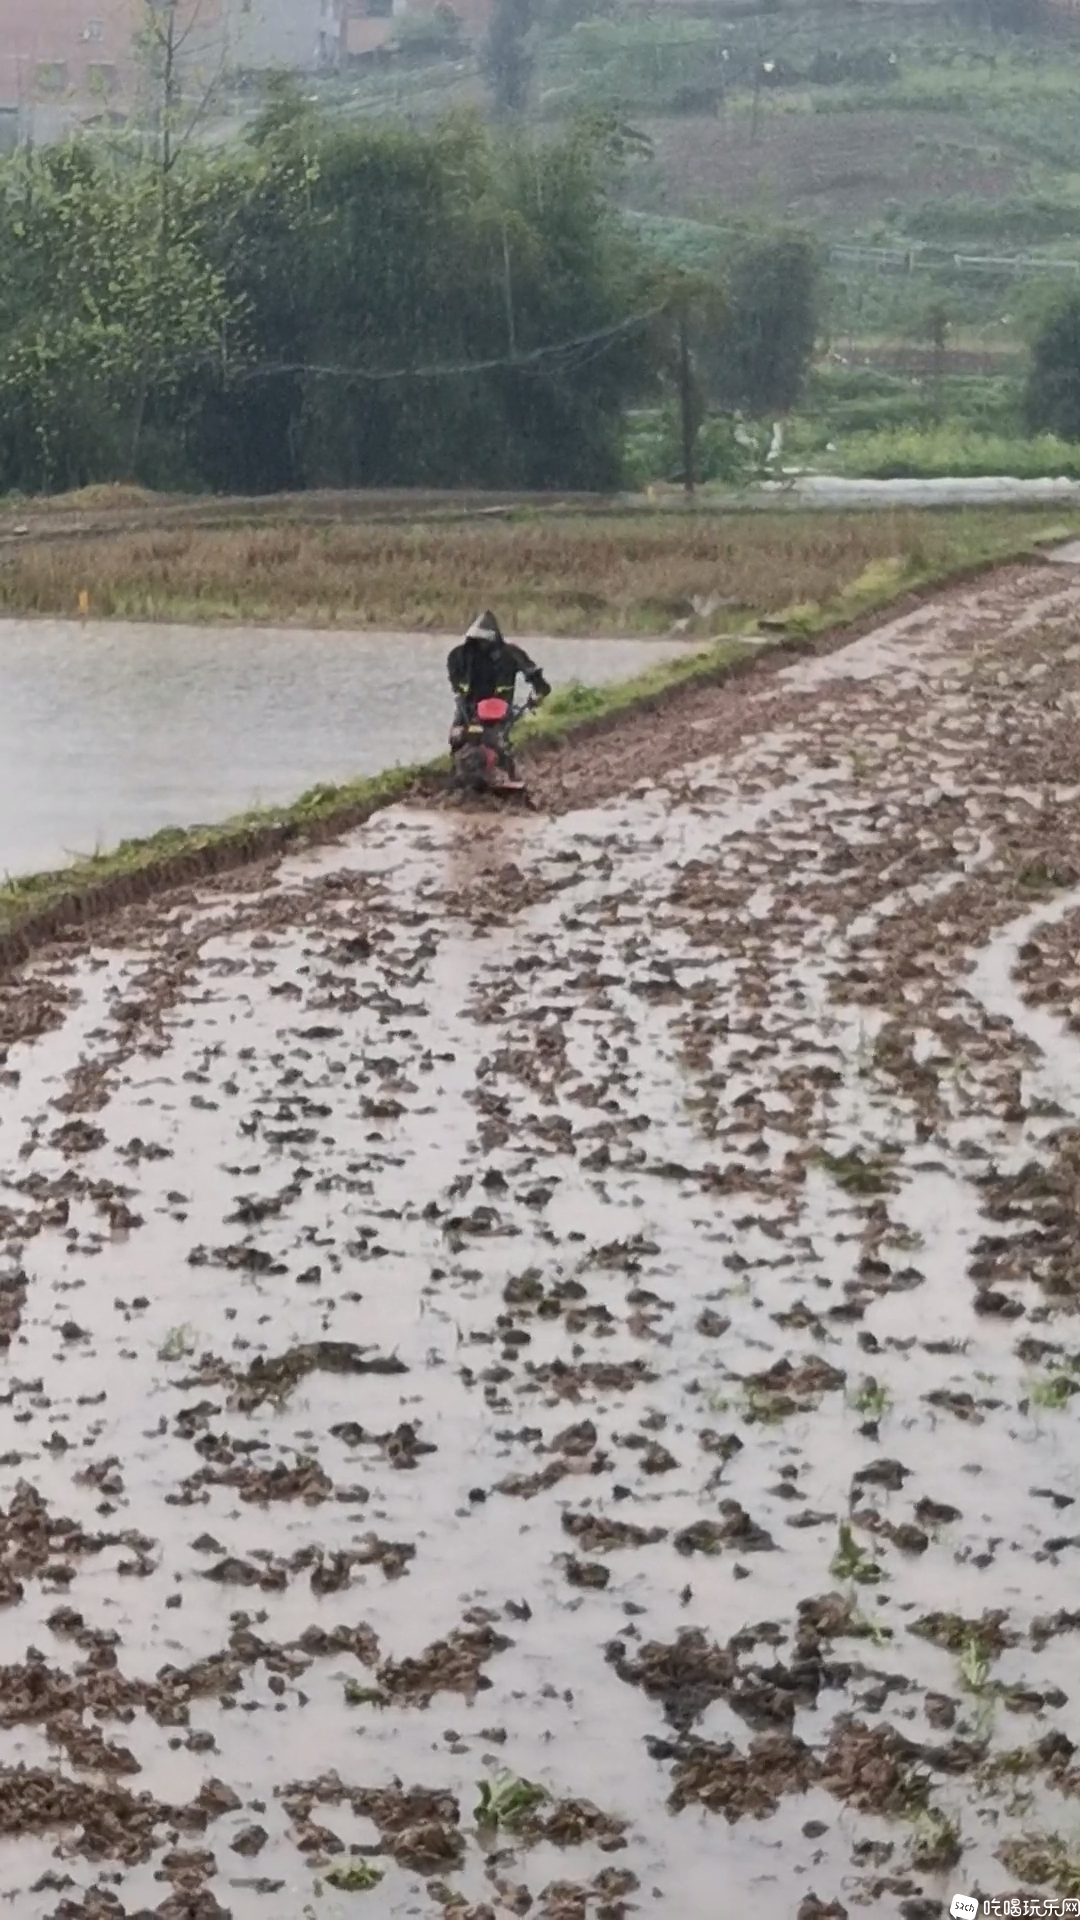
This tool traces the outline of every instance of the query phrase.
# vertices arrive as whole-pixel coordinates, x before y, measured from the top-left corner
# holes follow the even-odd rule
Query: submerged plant
[[[884,1578],[883,1570],[856,1541],[850,1523],[844,1519],[839,1523],[837,1547],[830,1563],[830,1572],[834,1578],[853,1581],[859,1584],[876,1584]]]
[[[757,1386],[748,1386],[745,1392],[741,1410],[744,1418],[750,1424],[777,1424],[799,1408],[789,1395]]]
[[[1039,1771],[1043,1763],[1036,1746],[1007,1750],[985,1760],[979,1771],[979,1785],[984,1794],[996,1793],[1002,1795],[1004,1813],[1009,1819],[1024,1820],[1028,1818],[1035,1803],[1035,1794],[1030,1783],[1031,1777]]]
[[[943,1871],[955,1865],[961,1856],[962,1847],[959,1823],[955,1818],[935,1808],[926,1808],[917,1815],[910,1853],[912,1866],[923,1871]]]
[[[1027,1399],[1031,1407],[1055,1411],[1064,1410],[1072,1396],[1080,1390],[1076,1382],[1063,1372],[1053,1372],[1033,1378],[1028,1388]]]
[[[195,1350],[197,1337],[194,1328],[187,1324],[170,1329],[158,1350],[158,1359],[162,1361],[172,1361],[192,1355]]]
[[[841,1156],[822,1151],[817,1157],[819,1163],[842,1190],[855,1196],[876,1197],[893,1191],[895,1183],[891,1170],[884,1159],[866,1159],[856,1148]]]
[[[977,1635],[970,1635],[965,1639],[958,1661],[959,1681],[965,1691],[976,1694],[984,1694],[988,1688],[990,1669],[990,1660],[984,1645]]]
[[[1043,892],[1075,885],[1077,875],[1070,869],[1063,869],[1041,860],[1033,860],[1019,872],[1018,883],[1023,889],[1035,892]]]
[[[324,1874],[325,1883],[337,1891],[358,1892],[371,1890],[379,1885],[384,1876],[384,1871],[364,1859],[350,1863],[331,1866]]]
[[[741,1394],[733,1395],[711,1390],[705,1397],[706,1404],[711,1412],[735,1414],[750,1424],[777,1424],[791,1414],[801,1410],[791,1396],[759,1385],[747,1385]]]
[[[886,1645],[895,1638],[893,1629],[857,1607],[852,1607],[846,1631],[854,1637],[862,1637],[870,1639],[877,1646]]]
[[[880,1383],[872,1376],[866,1376],[856,1389],[852,1391],[848,1398],[849,1407],[867,1419],[878,1420],[888,1411],[892,1403],[890,1394],[887,1387]]]
[[[344,1699],[348,1705],[363,1705],[367,1704],[386,1705],[386,1696],[379,1688],[370,1686],[353,1679],[347,1679],[344,1684]]]
[[[889,1231],[885,1238],[884,1244],[894,1250],[901,1252],[914,1252],[923,1250],[925,1246],[925,1237],[920,1231],[898,1224]]]
[[[496,1826],[512,1831],[524,1817],[550,1798],[548,1791],[542,1786],[505,1770],[479,1783],[479,1799],[473,1814],[479,1825]]]

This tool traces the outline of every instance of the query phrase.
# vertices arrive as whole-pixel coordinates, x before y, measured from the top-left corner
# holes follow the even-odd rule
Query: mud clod
[[[729,1499],[720,1502],[721,1521],[700,1520],[683,1529],[674,1536],[674,1545],[679,1553],[688,1556],[696,1552],[714,1554],[729,1546],[743,1552],[772,1550],[775,1544],[768,1532],[753,1521],[738,1502]]]
[[[433,1643],[419,1658],[385,1662],[378,1670],[378,1683],[383,1692],[398,1703],[426,1708],[440,1692],[457,1692],[471,1703],[479,1690],[491,1684],[482,1670],[489,1660],[513,1645],[508,1638],[485,1625],[456,1629],[444,1639]]]
[[[630,1522],[624,1522],[588,1512],[563,1512],[561,1526],[578,1544],[584,1552],[608,1551],[652,1545],[666,1537],[667,1530],[661,1527],[645,1528]]]
[[[348,1805],[356,1816],[372,1820],[387,1852],[402,1866],[428,1876],[456,1868],[463,1857],[465,1842],[459,1830],[460,1816],[457,1799],[447,1791],[423,1788],[349,1788],[333,1771],[309,1783],[292,1784],[282,1791],[282,1803],[301,1832],[309,1825],[315,1807]]]
[[[701,1629],[684,1629],[673,1644],[649,1642],[631,1659],[624,1644],[616,1640],[607,1648],[607,1657],[621,1680],[641,1687],[648,1697],[659,1701],[670,1724],[686,1733],[714,1699],[729,1697],[737,1669],[736,1660],[730,1649],[711,1643]]]
[[[1078,577],[1034,563],[967,585],[849,639],[775,657],[528,759],[538,812],[452,809],[426,788],[352,832],[255,836],[247,870],[193,856],[172,890],[43,939],[0,983],[0,1409],[0,1592],[10,1651],[0,1678],[4,1878],[14,1912],[54,1906],[64,1920],[188,1920],[261,1906],[271,1920],[353,1894],[394,1920],[427,1903],[461,1920],[624,1920],[647,1907],[692,1916],[716,1904],[716,1815],[726,1820],[723,1895],[733,1911],[930,1920],[966,1859],[971,1885],[1006,1876],[1074,1891],[1076,1853],[1059,1810],[1076,1794],[1077,1500],[1069,1454],[1080,1379],[1080,964]]]
[[[704,1742],[696,1744],[675,1766],[669,1804],[675,1812],[694,1802],[734,1823],[743,1817],[764,1818],[775,1811],[783,1795],[806,1793],[818,1772],[812,1752],[801,1741],[785,1734],[770,1734],[754,1739],[744,1755],[731,1742],[720,1745]]]

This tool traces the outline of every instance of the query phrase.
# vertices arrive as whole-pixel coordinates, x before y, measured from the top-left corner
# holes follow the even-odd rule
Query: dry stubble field
[[[0,612],[23,615],[75,613],[81,589],[95,617],[345,625],[374,628],[460,630],[482,605],[495,606],[507,631],[577,635],[666,632],[676,620],[691,620],[694,632],[725,633],[799,605],[845,612],[844,599],[862,583],[862,599],[882,601],[900,585],[917,585],[983,559],[1027,550],[1056,524],[1060,538],[1068,531],[1054,511],[1010,508],[948,511],[702,513],[633,511],[604,513],[509,510],[499,517],[429,521],[285,519],[280,505],[273,525],[176,524],[124,526],[125,511],[38,514],[23,538],[0,529]],[[295,504],[297,513],[328,515],[333,509],[317,498]],[[229,503],[195,503],[183,510],[228,513]],[[66,532],[43,537],[57,518]],[[343,496],[351,510],[363,500]]]

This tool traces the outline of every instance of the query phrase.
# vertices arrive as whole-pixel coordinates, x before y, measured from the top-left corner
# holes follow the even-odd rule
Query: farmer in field
[[[473,620],[461,643],[452,649],[447,660],[448,675],[457,700],[455,727],[460,725],[471,715],[478,701],[498,696],[512,706],[519,674],[529,683],[535,698],[539,701],[547,697],[551,689],[542,671],[521,648],[506,641],[493,613],[486,611]]]

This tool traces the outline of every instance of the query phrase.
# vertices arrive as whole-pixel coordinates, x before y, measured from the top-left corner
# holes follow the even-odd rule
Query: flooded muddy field
[[[667,744],[683,761],[657,779],[662,720],[582,745],[539,781],[539,815],[391,810],[333,848],[166,898],[45,952],[0,993],[0,1229],[0,1882],[20,1920],[380,1915],[612,1920],[639,1913],[816,1920],[862,1911],[933,1920],[956,1892],[1074,1897],[1080,1888],[1080,1452],[1077,1447],[1080,1127],[1080,585],[1033,568],[922,609],[829,655],[712,691]]]
[[[5,619],[0,622],[0,875],[40,871],[167,827],[222,820],[259,804],[287,804],[314,784],[342,781],[432,759],[444,749],[451,704],[444,668],[449,639],[429,634],[390,634]],[[684,641],[558,639],[531,642],[556,687],[575,681],[594,686],[625,679],[688,648]]]

